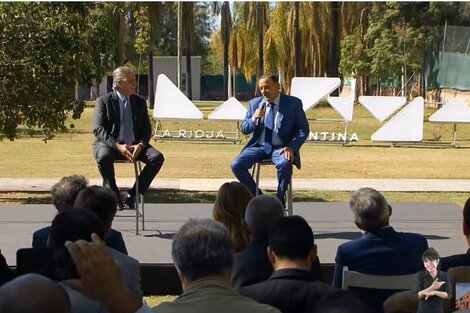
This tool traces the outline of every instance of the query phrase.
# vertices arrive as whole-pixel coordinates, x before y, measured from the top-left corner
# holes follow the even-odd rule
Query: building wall
[[[177,57],[173,56],[154,56],[153,64],[154,76],[154,82],[156,85],[157,81],[158,75],[165,74],[177,87]],[[192,100],[201,100],[201,56],[192,56],[191,59],[192,91]],[[183,81],[184,83],[186,80],[186,57],[182,56],[182,62],[181,69]],[[187,91],[186,84],[182,84],[181,91],[188,97]]]

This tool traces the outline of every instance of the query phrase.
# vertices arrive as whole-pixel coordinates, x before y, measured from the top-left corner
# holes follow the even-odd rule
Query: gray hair
[[[274,223],[278,219],[284,215],[284,207],[281,201],[276,197],[268,195],[260,195],[255,197],[248,203],[245,215],[245,221],[250,235],[255,238],[267,238],[269,229]]]
[[[125,66],[121,66],[117,68],[116,68],[113,73],[113,89],[116,89],[117,86],[120,81],[125,81],[127,80],[127,76],[125,76],[129,74],[134,74],[134,70],[132,68]]]
[[[206,276],[215,274],[230,275],[231,268],[233,263],[233,246],[227,231],[223,225],[210,219],[191,219],[183,225],[174,237],[172,244],[172,255],[173,261],[182,276],[190,281]]]
[[[375,231],[389,224],[389,205],[384,196],[376,190],[372,188],[361,188],[353,193],[349,201],[350,209],[352,210],[356,224],[360,225],[363,230],[368,231]]]
[[[55,184],[51,188],[52,202],[56,209],[60,211],[64,208],[71,207],[80,191],[84,189],[88,186],[88,180],[84,176],[80,175],[70,175],[62,178]]]

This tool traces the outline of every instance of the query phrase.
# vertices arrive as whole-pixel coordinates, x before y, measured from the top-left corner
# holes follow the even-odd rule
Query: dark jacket
[[[284,313],[299,313],[308,312],[313,313],[313,308],[326,296],[333,292],[334,288],[322,282],[316,281],[311,272],[303,269],[281,269],[273,272],[269,279],[263,282],[238,289],[240,294],[252,298],[258,302],[274,306]]]

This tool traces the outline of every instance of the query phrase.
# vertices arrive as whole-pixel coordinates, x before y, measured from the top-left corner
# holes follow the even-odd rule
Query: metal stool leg
[[[136,226],[136,235],[139,235],[139,211],[140,203],[139,188],[138,175],[139,177],[138,164],[137,166],[138,161],[135,161],[134,163],[133,161],[135,176],[136,193],[135,198],[136,204],[135,208]]]
[[[256,179],[256,189],[255,196],[259,195],[260,185],[259,186],[260,175],[261,163],[255,163]]]
[[[139,193],[138,194],[139,197],[141,210],[140,209],[141,214],[141,218],[142,230],[145,230],[145,220],[144,205],[145,201],[144,200],[144,195]],[[142,164],[139,160],[138,162],[138,168],[139,176],[142,171]]]
[[[293,215],[293,208],[292,191],[292,177],[291,180],[289,184],[288,184],[286,204],[286,212],[287,216],[289,216]]]

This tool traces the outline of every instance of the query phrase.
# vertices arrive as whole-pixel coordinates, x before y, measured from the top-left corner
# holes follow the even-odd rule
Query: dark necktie
[[[124,104],[124,110],[123,127],[124,125],[123,133],[123,137],[124,143],[128,144],[132,144],[133,142],[132,118],[132,115],[131,106],[128,99],[126,98],[125,97]]]
[[[274,126],[274,103],[268,103],[267,108],[268,106],[269,110],[266,115],[265,118],[265,135],[263,148],[266,153],[269,154],[272,152],[272,137]]]

